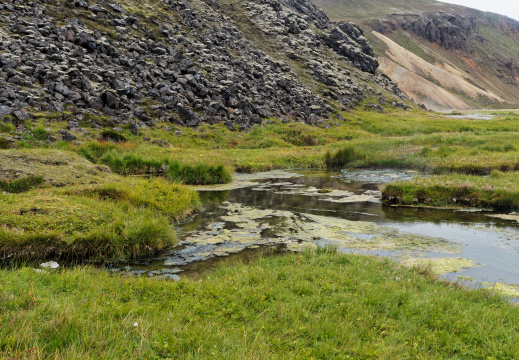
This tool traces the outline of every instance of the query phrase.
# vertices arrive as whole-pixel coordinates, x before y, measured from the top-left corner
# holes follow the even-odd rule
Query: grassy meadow
[[[243,359],[316,358],[393,358],[506,359],[518,358],[518,308],[487,290],[468,290],[461,285],[439,280],[427,269],[401,267],[386,259],[356,255],[340,255],[331,249],[254,259],[250,264],[232,263],[177,282],[159,279],[112,277],[102,269],[80,267],[44,272],[21,266],[37,260],[56,260],[63,262],[100,262],[148,256],[177,242],[171,223],[181,221],[201,206],[196,190],[185,185],[225,183],[232,180],[231,173],[297,168],[387,167],[427,171],[435,176],[387,186],[384,196],[392,203],[443,206],[489,206],[505,209],[518,208],[519,134],[519,113],[499,113],[494,120],[472,120],[450,119],[438,114],[387,108],[384,114],[359,110],[342,113],[344,119],[318,127],[270,119],[248,132],[234,132],[221,125],[177,129],[166,123],[139,129],[140,135],[131,133],[127,124],[120,132],[92,129],[89,121],[106,122],[103,117],[79,121],[89,133],[74,133],[79,137],[73,143],[57,140],[71,113],[53,114],[37,113],[23,125],[22,136],[9,121],[0,122],[0,239],[0,325],[0,358],[13,359],[168,359],[239,358]]]
[[[117,359],[121,358],[144,359],[312,359],[438,359],[511,359],[519,357],[519,344],[516,340],[519,323],[519,308],[487,290],[468,290],[446,281],[440,281],[425,269],[402,267],[384,258],[339,254],[331,250],[321,250],[317,252],[258,258],[247,264],[237,263],[225,265],[196,277],[175,282],[145,278],[110,277],[108,273],[91,268],[78,268],[56,272],[38,273],[28,267],[14,271],[0,269],[0,358],[62,359]]]

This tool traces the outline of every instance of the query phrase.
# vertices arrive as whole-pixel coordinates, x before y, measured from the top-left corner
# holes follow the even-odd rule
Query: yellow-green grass
[[[53,149],[38,148],[36,149],[18,149],[0,150],[0,179],[9,181],[30,176],[44,177],[46,183],[51,185],[58,186],[99,183],[103,183],[117,181],[120,177],[111,173],[109,168],[103,165],[95,165],[73,152]]]
[[[98,261],[149,255],[175,244],[176,235],[170,224],[172,220],[180,220],[195,210],[199,205],[198,196],[195,191],[177,184],[172,184],[160,179],[144,180],[130,179],[115,183],[96,186],[73,188],[60,190],[46,189],[35,190],[22,194],[0,195],[0,255],[7,261],[17,261],[37,259],[63,259],[67,261],[82,261],[90,259]]]
[[[120,156],[133,155],[151,161],[162,161],[165,157],[191,166],[201,162],[211,165],[224,165],[239,171],[258,171],[279,168],[326,168],[324,157],[327,151],[333,152],[345,146],[353,147],[359,156],[351,166],[367,166],[412,168],[438,172],[455,171],[467,173],[488,173],[494,169],[503,170],[519,169],[519,146],[515,144],[519,133],[519,115],[511,113],[498,114],[494,120],[472,120],[447,118],[441,115],[426,112],[393,110],[389,108],[385,114],[358,110],[342,114],[349,121],[340,121],[341,127],[333,126],[328,129],[297,123],[284,124],[274,119],[269,120],[275,124],[264,124],[248,132],[229,131],[224,125],[203,125],[196,129],[182,128],[183,135],[161,129],[172,124],[162,123],[153,128],[139,129],[141,134],[137,136],[131,133],[127,126],[123,126],[123,134],[127,142],[115,144],[101,142],[100,149],[91,149],[89,144],[101,138],[101,130],[89,129],[89,135],[77,134],[83,145],[74,145],[61,142],[51,146],[66,150],[78,151],[81,155],[92,161],[97,161],[100,155],[115,149]],[[63,122],[45,124],[46,118],[41,113],[32,126],[37,127],[46,124],[51,134],[67,125]],[[153,143],[153,140],[165,140],[173,146],[165,148]],[[27,142],[32,146],[48,146],[35,140]],[[143,142],[144,137],[152,138],[152,142]]]
[[[237,263],[223,266],[193,278],[174,282],[157,279],[112,277],[104,271],[90,268],[77,268],[56,272],[37,273],[31,268],[0,271],[0,358],[132,359],[345,359],[513,359],[519,357],[519,308],[486,290],[469,290],[446,281],[440,281],[426,270],[403,268],[386,259],[356,255],[343,255],[326,250],[295,255],[260,258],[247,264]]]
[[[160,178],[142,179],[128,177],[118,182],[99,185],[85,186],[67,189],[63,192],[68,195],[76,195],[96,198],[101,200],[110,201],[121,203],[127,202],[136,207],[148,208],[168,217],[175,221],[183,220],[200,206],[198,194],[194,190],[176,183],[171,183]]]
[[[408,181],[402,181],[387,185],[383,193],[383,199],[389,203],[407,205],[425,204],[435,206],[465,206],[491,208],[504,210],[519,209],[519,172],[502,172],[495,170],[488,176],[476,176],[457,174],[449,174],[424,178],[419,178]]]

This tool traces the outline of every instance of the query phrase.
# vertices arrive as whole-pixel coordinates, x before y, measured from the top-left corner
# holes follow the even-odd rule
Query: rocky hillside
[[[141,126],[153,126],[158,121],[167,121],[177,125],[194,127],[201,123],[223,123],[231,129],[245,129],[272,117],[286,121],[301,121],[319,125],[329,121],[336,112],[370,99],[383,100],[392,105],[405,107],[402,96],[393,82],[380,72],[372,49],[359,26],[351,23],[332,24],[324,13],[305,0],[182,1],[164,0],[121,0],[117,3],[103,0],[52,0],[26,1],[10,0],[0,2],[0,117],[16,125],[25,121],[36,112],[61,112],[65,109],[83,119],[86,114],[108,116],[110,124],[131,124],[135,132]],[[92,126],[106,125],[93,122]]]
[[[356,0],[314,0],[334,20],[361,19],[361,25],[374,48],[382,70],[397,83],[404,93],[418,103],[422,103],[431,109],[442,110],[464,109],[486,107],[519,107],[519,67],[516,62],[519,55],[519,22],[503,16],[431,0],[422,0],[414,2],[399,0],[382,1],[378,0],[363,1],[362,5]]]

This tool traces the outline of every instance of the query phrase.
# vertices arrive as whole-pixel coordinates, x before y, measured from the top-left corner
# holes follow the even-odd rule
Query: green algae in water
[[[480,266],[475,260],[471,259],[467,259],[456,257],[447,257],[425,258],[411,258],[402,259],[401,263],[406,266],[413,267],[411,266],[429,267],[434,274],[439,275],[443,275],[449,273],[454,273],[459,271],[463,269],[467,269],[475,267]]]
[[[499,294],[506,297],[515,298],[519,298],[519,286],[517,285],[502,283],[494,283],[494,284],[486,282],[482,282],[482,286],[483,284],[487,289],[491,291]]]
[[[317,244],[330,244],[342,248],[362,250],[374,250],[395,251],[399,250],[439,252],[446,253],[459,253],[462,245],[445,239],[401,232],[395,228],[383,227],[371,222],[353,221],[338,218],[270,209],[263,209],[237,204],[226,203],[221,206],[228,212],[217,221],[226,223],[226,228],[210,224],[204,230],[192,232],[185,242],[200,244],[210,244],[221,245],[231,243],[248,246],[255,245],[286,244],[292,250],[302,249],[308,246],[313,247]]]
[[[463,275],[459,275],[457,276],[458,280],[463,281],[472,282],[477,280],[475,278]]]

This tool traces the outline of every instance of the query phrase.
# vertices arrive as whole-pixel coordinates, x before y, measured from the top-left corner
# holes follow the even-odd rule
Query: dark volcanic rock
[[[105,105],[109,107],[111,109],[118,109],[120,105],[120,100],[116,94],[115,94],[111,91],[105,91],[102,96],[102,99]]]
[[[59,130],[58,132],[62,135],[62,139],[68,142],[70,142],[76,140],[77,138],[76,136],[65,130]]]
[[[345,56],[352,62],[354,66],[364,71],[374,74],[378,66],[378,62],[374,55],[373,51],[359,26],[351,23],[340,23],[332,29],[330,34],[326,40],[327,45],[339,54]]]
[[[48,0],[29,2],[6,0],[0,6],[0,18],[7,25],[0,29],[0,116],[12,115],[21,123],[28,114],[21,109],[30,108],[39,111],[62,112],[65,104],[73,106],[77,113],[103,112],[115,120],[110,127],[129,123],[131,132],[138,135],[141,124],[154,127],[159,120],[193,128],[202,123],[223,123],[231,129],[246,129],[261,123],[261,118],[278,117],[285,122],[300,121],[320,125],[328,120],[333,110],[329,101],[347,108],[368,97],[380,97],[380,90],[399,95],[394,84],[376,72],[377,64],[369,44],[358,27],[349,23],[332,24],[326,15],[308,0],[247,0],[237,5],[254,24],[268,44],[277,44],[280,55],[268,55],[239,29],[232,20],[239,10],[207,0],[205,5],[190,5],[181,1],[165,0],[155,15],[145,19],[112,1],[64,0],[60,2]],[[58,26],[51,14],[66,12],[64,26]],[[76,122],[69,121],[69,131],[82,131]],[[108,24],[116,30],[109,33],[102,30]],[[353,67],[344,66],[343,58],[349,59]],[[326,86],[319,94],[311,89]],[[71,142],[74,135],[61,133]],[[327,47],[337,52],[330,57]],[[306,85],[306,77],[316,83]],[[304,71],[305,81],[297,74]],[[140,122],[132,123],[134,115]]]
[[[443,12],[420,14],[408,13],[410,14],[402,13],[389,15],[386,19],[380,20],[377,26],[377,31],[386,34],[401,28],[431,42],[439,45],[448,50],[459,50],[470,54],[475,52],[471,40],[484,41],[484,39],[477,31],[477,21],[475,17],[467,15],[460,15]]]

